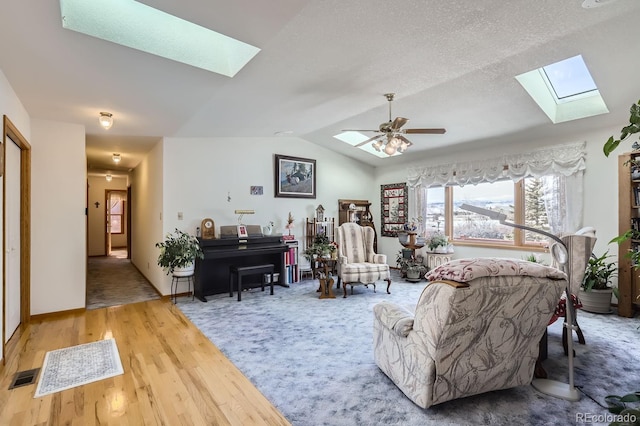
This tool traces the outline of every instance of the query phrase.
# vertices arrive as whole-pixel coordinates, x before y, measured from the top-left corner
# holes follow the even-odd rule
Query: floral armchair
[[[417,405],[424,408],[450,400],[467,396],[531,383],[541,338],[567,283],[565,274],[558,269],[517,259],[487,258],[453,260],[436,268],[426,275],[431,282],[424,288],[414,312],[386,301],[374,305],[374,358],[380,369]]]

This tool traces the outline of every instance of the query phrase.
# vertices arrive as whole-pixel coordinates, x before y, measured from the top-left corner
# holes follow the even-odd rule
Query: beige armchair
[[[347,285],[350,285],[352,294],[354,285],[361,284],[365,285],[372,284],[375,292],[376,282],[380,280],[387,280],[387,293],[390,293],[389,289],[391,284],[390,271],[386,255],[375,253],[373,247],[375,232],[371,227],[363,227],[355,223],[348,222],[338,226],[338,263],[337,267],[338,279],[337,288],[339,288],[342,281],[345,299],[347,295]]]
[[[567,283],[565,274],[557,269],[517,259],[476,258],[454,260],[438,267],[428,274],[430,282],[424,289],[413,313],[402,307],[388,302],[382,302],[374,305],[374,356],[376,364],[398,387],[404,394],[420,407],[424,408],[450,400],[495,390],[531,384],[540,340]]]

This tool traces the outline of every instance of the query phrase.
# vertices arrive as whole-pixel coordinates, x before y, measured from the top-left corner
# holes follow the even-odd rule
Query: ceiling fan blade
[[[402,133],[407,134],[444,134],[447,130],[443,128],[426,128],[424,129],[408,129],[402,130]]]
[[[364,145],[370,142],[372,142],[385,136],[384,134],[380,134],[382,135],[377,135],[369,139],[355,145],[353,146],[355,147],[359,147]]]
[[[407,118],[400,117],[396,117],[392,123],[391,125],[391,129],[394,131],[398,131],[408,120]]]
[[[368,130],[356,129],[348,129],[344,130],[344,129],[340,131],[345,132],[379,132],[379,130],[367,129]]]

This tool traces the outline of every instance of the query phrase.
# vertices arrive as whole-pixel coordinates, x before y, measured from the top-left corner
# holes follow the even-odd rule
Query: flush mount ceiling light
[[[114,153],[112,158],[115,163],[117,164],[121,161],[121,157],[120,154],[116,153]]]
[[[133,0],[60,0],[62,24],[64,28],[162,57],[227,76],[232,77],[250,61],[261,49]]]
[[[112,180],[112,176],[111,174],[107,174],[105,177],[107,182],[111,182]]]
[[[108,130],[112,127],[113,123],[113,121],[112,114],[107,112],[100,112],[99,122],[102,127],[106,130]]]

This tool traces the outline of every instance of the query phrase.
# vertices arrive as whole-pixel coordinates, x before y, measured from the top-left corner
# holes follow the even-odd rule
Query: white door
[[[6,263],[5,268],[6,290],[6,301],[5,336],[7,342],[20,324],[21,303],[20,288],[20,251],[21,247],[20,232],[20,165],[21,149],[7,137],[5,164],[5,205],[6,216],[5,237]]]

